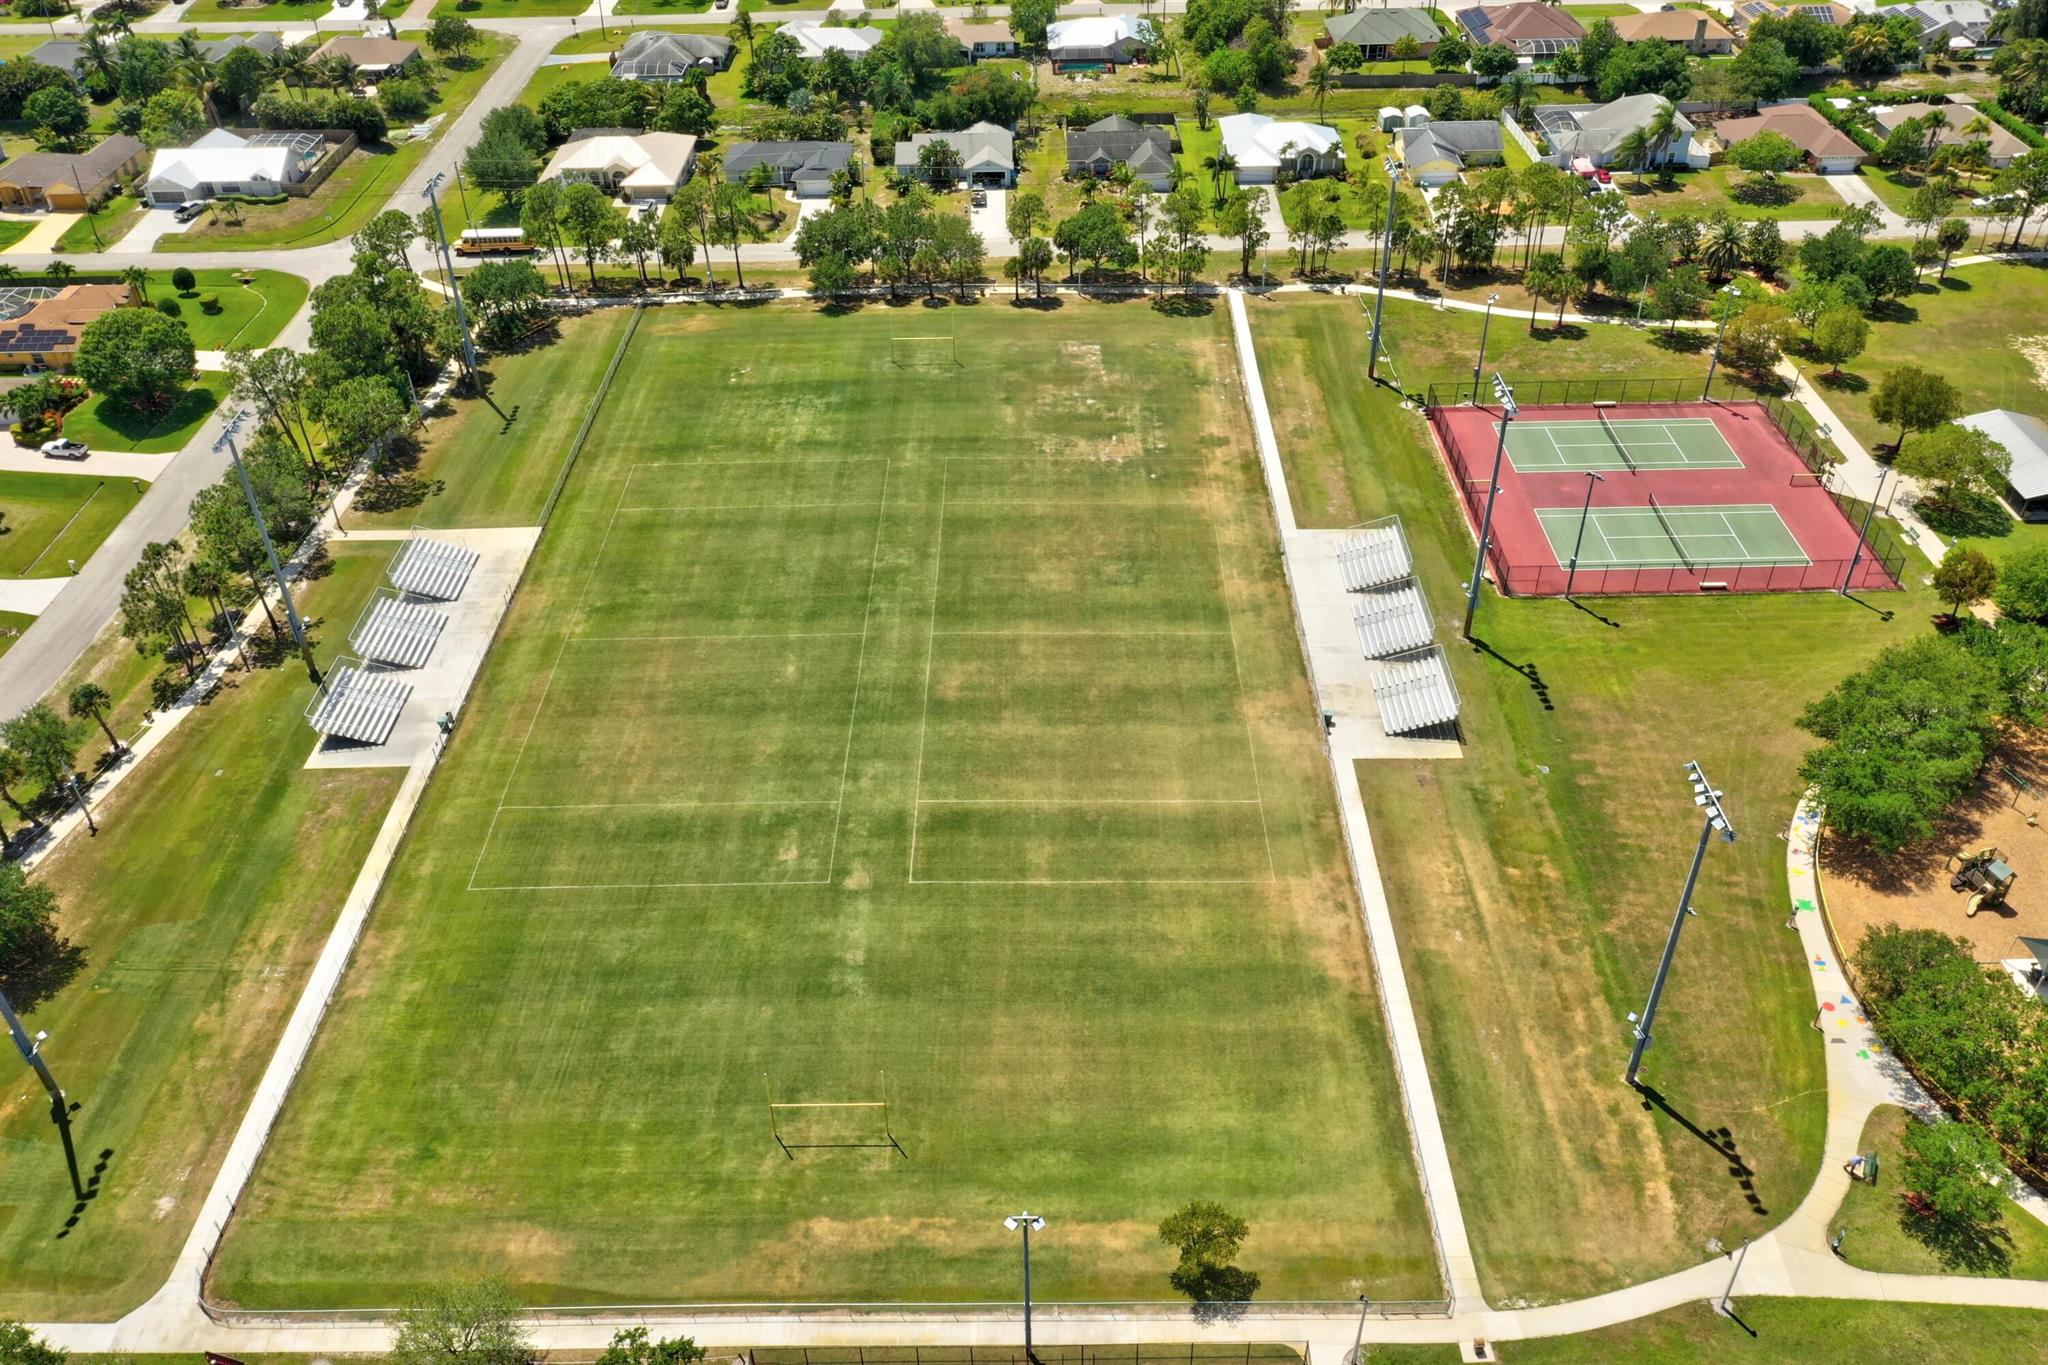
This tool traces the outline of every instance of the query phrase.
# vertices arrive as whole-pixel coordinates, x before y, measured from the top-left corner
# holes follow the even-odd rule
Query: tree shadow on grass
[[[218,395],[205,387],[195,385],[179,395],[168,408],[158,411],[143,411],[109,397],[100,399],[92,408],[92,419],[125,442],[136,445],[201,422],[218,404]]]
[[[1565,323],[1544,326],[1539,330],[1530,333],[1530,339],[1535,342],[1548,344],[1554,342],[1583,340],[1587,335],[1586,327],[1577,323]]]
[[[0,977],[0,985],[18,1013],[27,1014],[55,997],[78,976],[88,962],[85,948],[46,927],[24,942]]]
[[[2004,1276],[2010,1273],[2014,1240],[2002,1217],[1980,1223],[1970,1219],[1918,1213],[1903,1195],[1898,1200],[1899,1228],[1910,1240],[1927,1248],[1947,1271],[1984,1275]]]
[[[1666,330],[1657,331],[1652,340],[1652,344],[1662,350],[1687,355],[1697,355],[1709,349],[1713,343],[1713,338],[1702,329]]]
[[[1846,393],[1862,393],[1869,389],[1869,380],[1863,375],[1848,371],[1833,373],[1825,371],[1808,377],[1815,386],[1832,391]]]
[[[1210,297],[1185,293],[1157,295],[1152,300],[1152,310],[1166,316],[1180,318],[1197,318],[1211,316],[1215,310],[1214,300]]]

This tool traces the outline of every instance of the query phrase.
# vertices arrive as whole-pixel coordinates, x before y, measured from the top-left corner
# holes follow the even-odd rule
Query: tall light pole
[[[1479,535],[1477,553],[1468,591],[1468,598],[1462,633],[1463,638],[1470,641],[1489,541],[1491,521],[1500,484],[1499,480],[1509,425],[1518,414],[1511,388],[1497,371],[1493,383],[1496,397],[1501,409],[1498,440]]]
[[[1397,204],[1400,170],[1398,165],[1391,156],[1383,158],[1383,165],[1388,177],[1388,206],[1381,253],[1368,359],[1368,380],[1375,379],[1377,361],[1381,346],[1383,307],[1391,255],[1391,245]]]
[[[473,392],[482,392],[477,377],[477,363],[468,320],[458,284],[454,279],[452,257],[449,252],[436,192],[445,177],[445,173],[436,173],[427,183],[424,193],[429,202],[435,227],[436,243],[446,274],[461,333],[461,355],[465,376]]]
[[[1724,303],[1721,307],[1721,315],[1713,349],[1710,356],[1710,363],[1702,396],[1702,401],[1706,401],[1710,394],[1712,383],[1716,372],[1723,337],[1732,313],[1728,304]],[[1717,292],[1721,295],[1732,299],[1738,292],[1731,283]]]
[[[1879,482],[1867,507],[1865,516],[1858,529],[1857,541],[1845,576],[1837,594],[1847,596],[1866,543],[1869,528],[1883,495],[1885,479],[1894,471],[1887,467],[1881,467]]]
[[[303,625],[274,549],[265,520],[234,439],[236,432],[247,414],[238,410],[229,416],[214,449],[226,447],[239,479],[273,576],[279,587],[295,643],[313,682],[317,685],[322,679],[304,632]]]
[[[41,1030],[31,1039],[4,993],[0,990],[0,1016],[23,1059],[32,1067],[50,1098],[52,1120],[59,1129],[75,1197],[83,1199],[84,1195],[70,1125],[70,1117],[64,1093],[55,1080],[40,1050],[49,1035]]]
[[[1031,1232],[1045,1228],[1045,1218],[1026,1211],[1004,1218],[1005,1229],[1021,1232],[1022,1240],[1024,1343],[1027,1361],[1035,1362],[1032,1344],[1032,1312],[1030,1254]]]
[[[1728,843],[1735,842],[1736,835],[1721,805],[1722,793],[1711,786],[1696,762],[1687,762],[1685,769],[1692,788],[1694,804],[1701,812],[1703,822],[1700,835],[1662,956],[1642,1016],[1628,1015],[1635,1039],[1625,1075],[1625,1083],[1635,1087],[1642,1058],[1651,1041],[1654,1019],[1676,951],[1684,922],[1692,914],[1691,899],[1710,839],[1716,832]]]
[[[88,826],[90,836],[96,837],[97,829],[86,794],[74,773],[69,778],[70,790]]]
[[[1583,538],[1589,516],[1591,498],[1596,484],[1604,481],[1604,477],[1596,471],[1586,471],[1588,479],[1585,498],[1570,563],[1564,596],[1567,601],[1571,600],[1576,570],[1583,542]]]
[[[1471,402],[1475,404],[1479,401],[1479,389],[1487,345],[1487,339],[1491,312],[1499,297],[1498,293],[1490,293],[1485,300],[1486,308],[1482,323],[1482,331],[1473,373],[1473,390]]]

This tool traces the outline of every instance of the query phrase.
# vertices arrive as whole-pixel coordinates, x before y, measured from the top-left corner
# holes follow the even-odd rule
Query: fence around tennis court
[[[1779,397],[1744,394],[1733,400],[1758,405],[1850,526],[1864,532],[1860,556],[1816,560],[1802,566],[1743,563],[1640,567],[1582,567],[1573,574],[1565,565],[1543,562],[1509,563],[1497,537],[1489,544],[1488,561],[1498,590],[1510,596],[1561,596],[1569,589],[1575,595],[1662,595],[1707,592],[1776,592],[1898,589],[1910,552],[1894,527],[1869,514],[1869,504],[1837,489],[1831,476],[1843,457],[1802,408]],[[1690,403],[1704,410],[1710,405],[1697,397],[1697,379],[1603,376],[1585,379],[1533,381],[1516,387],[1516,402],[1523,407],[1602,403]],[[1475,392],[1470,380],[1461,383],[1429,384],[1424,391],[1426,416],[1474,527],[1482,520],[1493,452],[1468,452],[1449,429],[1444,410],[1464,406]],[[1491,391],[1481,394],[1482,404],[1491,403]]]

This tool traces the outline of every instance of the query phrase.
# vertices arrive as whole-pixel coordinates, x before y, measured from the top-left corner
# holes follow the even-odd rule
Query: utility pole
[[[1737,837],[1721,805],[1722,793],[1712,787],[1696,762],[1688,762],[1684,767],[1691,785],[1695,807],[1702,812],[1701,832],[1656,975],[1641,1016],[1628,1015],[1635,1041],[1624,1077],[1627,1084],[1636,1087],[1641,1060],[1651,1041],[1655,1014],[1670,971],[1685,920],[1693,914],[1691,899],[1710,839],[1716,832],[1729,844]]]
[[[268,531],[267,525],[234,439],[236,432],[247,414],[238,410],[229,416],[214,449],[226,448],[237,473],[273,576],[279,587],[295,643],[313,682],[317,685],[322,679]]]
[[[1477,606],[1490,536],[1491,521],[1500,484],[1500,474],[1510,422],[1519,415],[1512,390],[1497,371],[1492,382],[1501,410],[1498,440],[1478,540],[1477,552],[1468,591],[1468,600],[1461,635],[1468,643],[1472,637],[1472,625]]]
[[[1391,244],[1396,212],[1400,173],[1399,165],[1390,157],[1383,157],[1383,165],[1389,180],[1387,216],[1383,236],[1368,360],[1368,380],[1375,380],[1377,361],[1381,347],[1384,300],[1391,255]]]
[[[1885,479],[1894,471],[1881,467],[1879,483],[1866,509],[1865,515],[1858,529],[1857,541],[1846,574],[1837,594],[1846,596],[1852,584],[1854,575],[1865,546],[1869,528],[1883,494]]]
[[[1491,312],[1499,297],[1498,293],[1490,293],[1485,300],[1486,307],[1482,323],[1482,329],[1477,356],[1473,373],[1473,392],[1470,401],[1476,405],[1479,400],[1479,390],[1486,351]]]
[[[473,392],[482,393],[482,388],[477,376],[477,362],[469,325],[459,286],[454,277],[452,257],[449,251],[436,191],[445,178],[443,173],[437,173],[427,183],[424,193],[431,207],[439,253],[443,262],[461,333],[461,355],[465,377]]]
[[[1726,328],[1732,315],[1728,302],[1721,305],[1721,315],[1714,345],[1710,357],[1710,364],[1702,394],[1702,401],[1707,401],[1711,392],[1711,387],[1718,365],[1719,355]],[[1723,296],[1732,299],[1738,293],[1732,284],[1723,287],[1719,292]]]
[[[0,990],[0,1016],[22,1057],[34,1070],[50,1098],[52,1120],[59,1129],[75,1197],[83,1199],[84,1193],[70,1129],[70,1117],[64,1093],[55,1080],[39,1049],[49,1036],[41,1030],[31,1039],[4,993]]]
[[[1729,1280],[1723,1294],[1715,1304],[1715,1310],[1725,1316],[1733,1317],[1732,1296],[1751,1238],[1745,1237],[1741,1246],[1735,1254]]]
[[[1032,1342],[1032,1308],[1030,1262],[1030,1237],[1033,1230],[1042,1230],[1045,1225],[1044,1217],[1025,1212],[1004,1218],[1004,1225],[1008,1230],[1021,1231],[1022,1238],[1024,1347],[1027,1361],[1036,1365]]]
[[[69,777],[69,786],[80,811],[88,825],[89,835],[96,837],[97,829],[86,794],[74,773]]]
[[[1591,499],[1596,484],[1604,481],[1604,477],[1596,471],[1585,471],[1588,478],[1586,495],[1570,562],[1564,596],[1567,601],[1571,601],[1576,570],[1583,542],[1583,538],[1589,516]]]

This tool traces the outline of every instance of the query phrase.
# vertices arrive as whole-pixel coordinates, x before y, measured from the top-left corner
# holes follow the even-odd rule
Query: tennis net
[[[1604,406],[1596,406],[1596,416],[1622,463],[1629,472],[1638,472],[1637,467],[1629,455],[1625,444],[1611,424]]]
[[[1682,543],[1655,497],[1652,493],[1648,498],[1648,503],[1667,535],[1680,562],[1688,569],[1695,567],[1691,559],[1686,553]]]

